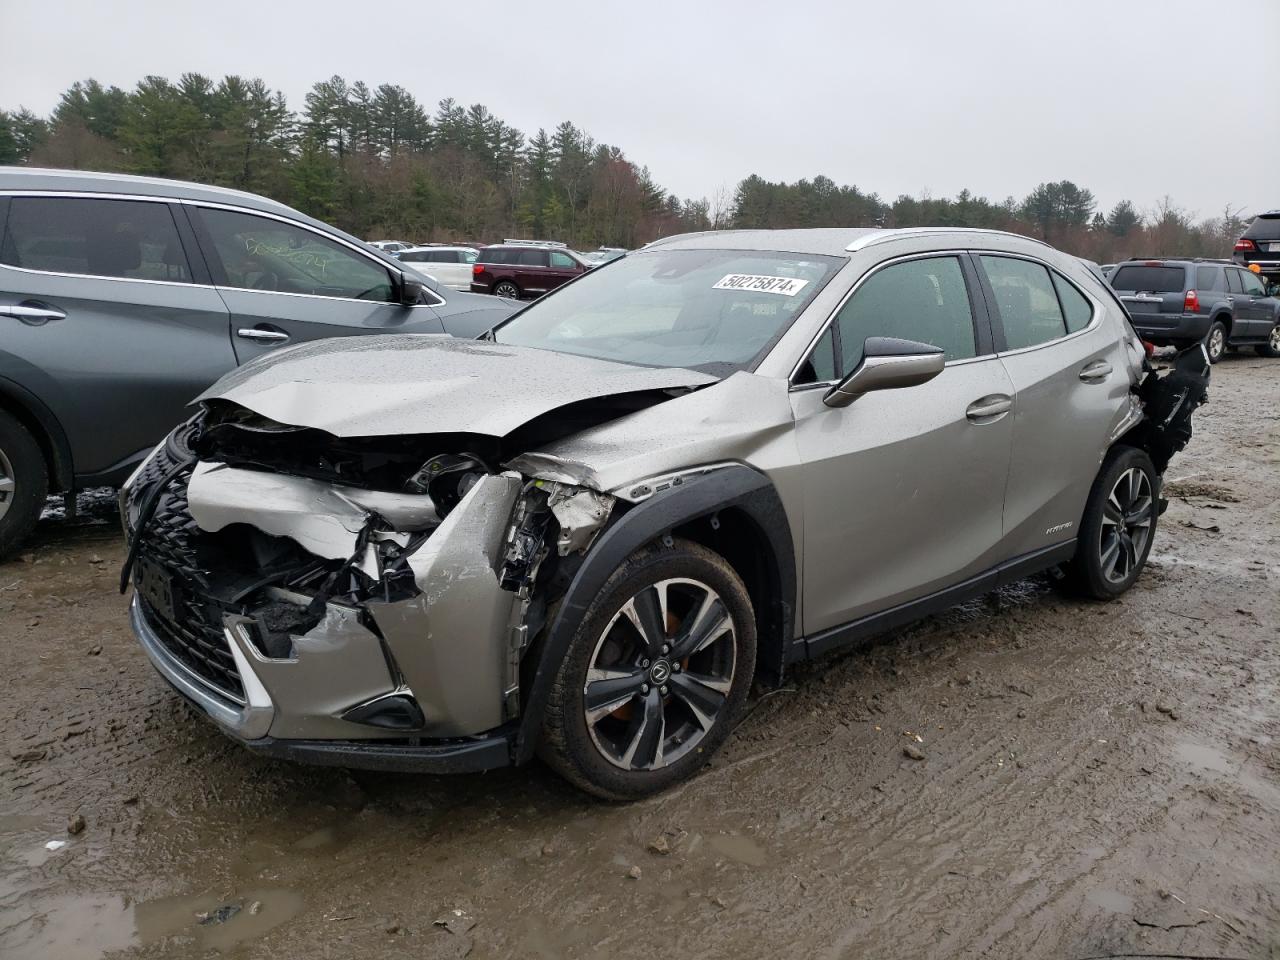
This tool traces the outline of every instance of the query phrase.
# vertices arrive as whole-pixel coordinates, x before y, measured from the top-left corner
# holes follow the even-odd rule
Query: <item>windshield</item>
[[[781,334],[845,260],[838,257],[757,251],[692,250],[656,250],[635,253],[595,270],[543,300],[534,303],[493,332],[495,342],[540,348],[640,365],[722,369],[746,367]]]

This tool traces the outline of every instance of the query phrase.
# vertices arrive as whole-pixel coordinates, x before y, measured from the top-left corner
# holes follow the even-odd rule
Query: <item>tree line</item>
[[[1227,255],[1245,225],[1237,211],[1199,222],[1167,198],[1154,210],[1141,212],[1127,200],[1101,211],[1092,193],[1068,181],[1043,183],[1024,198],[995,202],[963,190],[954,198],[900,196],[892,201],[821,176],[785,184],[752,175],[713,199],[681,199],[657,185],[647,168],[567,121],[529,136],[477,104],[466,107],[447,97],[431,111],[400,85],[351,82],[337,76],[313,84],[298,112],[262,80],[186,73],[176,81],[149,75],[129,91],[88,78],[63,92],[51,116],[43,118],[24,108],[0,112],[0,162],[173,177],[247,190],[275,198],[360,236],[417,240],[489,241],[515,234],[561,240],[586,249],[602,244],[632,248],[671,233],[708,229],[834,226],[966,226],[1005,229],[1040,237],[1069,252],[1102,262],[1137,255]]]

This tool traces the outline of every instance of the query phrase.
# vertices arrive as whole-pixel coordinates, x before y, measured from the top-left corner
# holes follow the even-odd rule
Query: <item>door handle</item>
[[[1079,380],[1088,383],[1102,383],[1112,372],[1112,365],[1103,359],[1088,364],[1079,372]]]
[[[1013,402],[1012,398],[1006,395],[989,395],[973,402],[966,409],[966,416],[970,421],[979,422],[988,422],[1012,410]]]
[[[31,325],[41,325],[52,320],[65,319],[67,315],[64,311],[39,301],[33,300],[27,300],[17,304],[7,305],[0,305],[0,314],[20,320]]]
[[[241,328],[236,331],[239,337],[260,342],[281,342],[289,339],[289,334],[282,331],[256,328]]]

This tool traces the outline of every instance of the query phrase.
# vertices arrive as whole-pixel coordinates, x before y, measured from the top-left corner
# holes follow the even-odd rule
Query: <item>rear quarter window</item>
[[[1196,275],[1196,285],[1199,290],[1219,290],[1224,289],[1220,279],[1221,274],[1218,268],[1202,266],[1197,268]]]
[[[1111,283],[1113,289],[1127,291],[1161,293],[1183,291],[1185,282],[1185,271],[1183,267],[1173,266],[1125,265],[1120,267],[1112,274]]]

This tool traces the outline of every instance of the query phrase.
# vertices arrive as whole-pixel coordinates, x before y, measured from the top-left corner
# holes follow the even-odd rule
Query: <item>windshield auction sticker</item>
[[[763,275],[729,274],[725,276],[713,285],[713,289],[740,290],[770,293],[791,297],[797,295],[810,281],[801,279]]]

